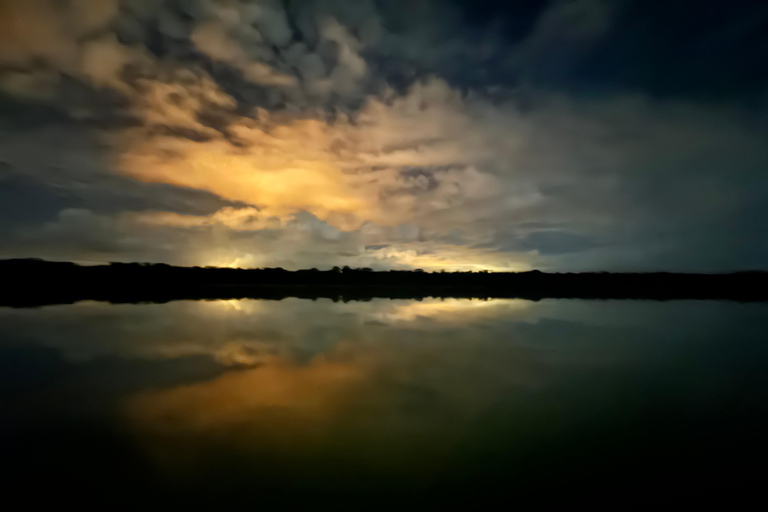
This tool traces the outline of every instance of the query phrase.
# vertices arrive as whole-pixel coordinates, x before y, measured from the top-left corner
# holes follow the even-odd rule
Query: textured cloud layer
[[[711,98],[651,95],[638,88],[585,88],[581,75],[602,58],[619,32],[632,29],[638,8],[631,2],[559,1],[491,9],[451,2],[151,0],[1,1],[0,6],[0,82],[6,114],[0,125],[0,214],[0,230],[7,241],[0,256],[35,256],[103,260],[149,259],[183,264],[318,266],[341,264],[389,267],[524,269],[531,265],[567,269],[727,269],[763,266],[768,250],[760,235],[766,229],[766,124],[759,94]],[[754,27],[741,24],[734,29],[745,38]],[[743,22],[755,9],[729,15]]]

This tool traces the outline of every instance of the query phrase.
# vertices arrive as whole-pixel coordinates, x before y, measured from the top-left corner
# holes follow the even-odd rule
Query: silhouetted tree
[[[313,269],[292,272],[281,268],[249,269],[174,267],[163,264],[142,264],[120,263],[84,267],[71,263],[34,260],[0,260],[0,305],[54,304],[87,299],[123,301],[164,301],[187,298],[279,298],[287,296],[339,298],[357,300],[366,297],[448,297],[595,298],[637,298],[656,299],[711,298],[746,300],[768,300],[768,272],[754,272],[704,275],[661,273],[614,274],[610,273],[553,274],[536,271],[524,272],[426,272],[422,269],[376,272],[369,268],[355,269],[334,267],[330,272]],[[31,284],[40,282],[46,283],[44,289]],[[293,285],[302,285],[300,291]]]

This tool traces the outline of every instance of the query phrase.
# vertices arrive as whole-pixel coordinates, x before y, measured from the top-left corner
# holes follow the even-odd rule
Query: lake
[[[0,446],[8,491],[24,492],[28,503],[45,496],[82,503],[94,498],[109,509],[128,504],[223,505],[274,508],[430,509],[459,504],[476,507],[501,498],[509,507],[532,500],[537,504],[588,499],[592,503],[668,502],[672,499],[746,498],[764,487],[768,407],[768,304],[705,301],[451,300],[341,302],[288,299],[280,301],[181,301],[164,304],[114,304],[90,302],[30,309],[0,308]]]

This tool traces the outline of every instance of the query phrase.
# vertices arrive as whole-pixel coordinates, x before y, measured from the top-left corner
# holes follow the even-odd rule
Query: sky
[[[346,265],[379,269],[604,271],[726,271],[768,268],[768,5],[762,0],[541,0],[0,0],[0,258],[29,257],[86,262],[139,261],[242,267],[327,268]]]

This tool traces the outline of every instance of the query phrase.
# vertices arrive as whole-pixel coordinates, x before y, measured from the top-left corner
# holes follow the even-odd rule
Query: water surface
[[[687,499],[721,495],[745,497],[762,486],[765,451],[762,441],[768,422],[768,305],[719,302],[452,300],[341,302],[288,299],[280,301],[182,301],[165,304],[114,305],[91,302],[31,309],[0,309],[0,446],[13,490],[29,485],[79,499],[104,495],[113,500],[160,500],[197,505],[205,503],[294,508],[348,505],[364,508],[438,508],[447,503],[477,504],[485,500],[609,500],[618,495],[663,502],[670,494]]]

